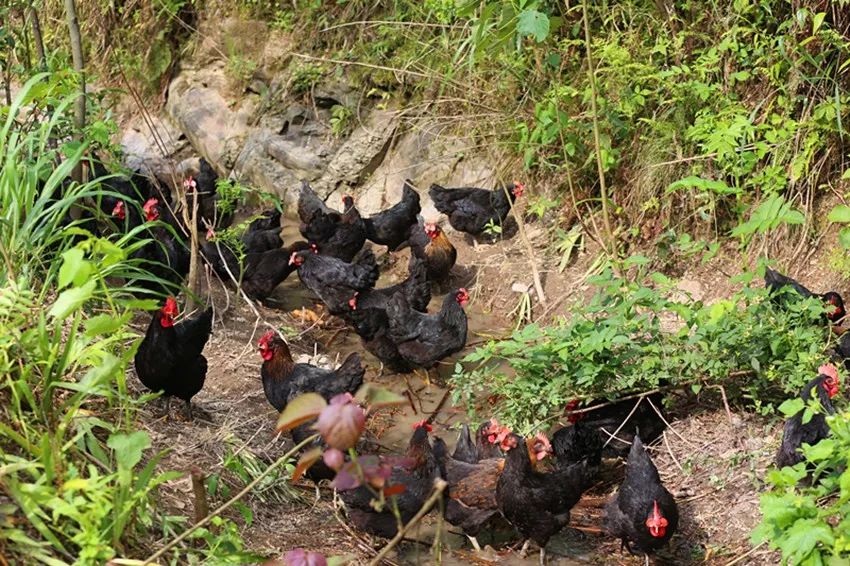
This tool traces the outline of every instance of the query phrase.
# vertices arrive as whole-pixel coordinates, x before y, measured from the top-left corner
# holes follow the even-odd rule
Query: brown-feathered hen
[[[678,523],[678,509],[673,497],[663,485],[657,470],[639,438],[636,434],[630,450],[625,477],[618,491],[606,505],[604,522],[606,530],[613,536],[621,539],[622,545],[631,553],[637,552],[648,553],[656,550],[668,542],[676,530]]]
[[[464,462],[448,455],[445,443],[439,438],[435,438],[433,450],[441,470],[441,474],[448,484],[447,498],[444,510],[444,517],[451,524],[462,529],[472,542],[476,549],[480,548],[475,538],[483,527],[500,513],[496,498],[496,487],[505,464],[504,458],[481,460],[475,463]]]
[[[826,422],[826,415],[834,414],[835,410],[831,400],[839,391],[839,380],[836,368],[830,364],[825,364],[819,368],[819,375],[804,386],[799,397],[807,404],[815,394],[820,404],[821,412],[814,413],[808,422],[803,423],[804,409],[799,411],[785,422],[781,444],[776,457],[776,463],[778,467],[792,466],[804,460],[799,450],[803,444],[815,445],[821,440],[829,436],[830,430]]]
[[[371,241],[380,245],[386,245],[390,251],[394,251],[407,241],[411,226],[416,224],[417,215],[421,211],[419,194],[412,188],[412,182],[408,178],[404,184],[402,197],[400,201],[392,207],[364,219],[366,230],[366,237]]]
[[[408,238],[412,254],[426,263],[428,279],[433,282],[441,282],[448,278],[457,258],[457,251],[440,227],[435,223],[426,223],[420,216],[418,222],[410,227]]]
[[[396,491],[398,486],[404,490],[393,496],[403,525],[407,524],[422,507],[432,490],[435,481],[439,476],[439,469],[428,436],[431,426],[423,421],[416,424],[405,455],[405,464],[393,466],[389,478],[385,484],[384,491]],[[354,489],[341,491],[340,496],[346,506],[349,518],[358,529],[380,537],[391,538],[397,534],[398,522],[389,507],[390,501],[378,512],[372,504],[374,494],[363,485]]]
[[[191,400],[203,387],[207,370],[207,361],[202,352],[209,338],[212,328],[212,308],[208,309],[195,317],[187,319],[175,324],[174,320],[178,313],[177,303],[173,297],[169,297],[162,308],[155,313],[134,358],[136,372],[141,382],[151,391],[162,391],[168,397],[175,396],[185,401],[188,414],[191,418]]]
[[[359,354],[355,352],[349,355],[336,370],[330,370],[307,364],[294,362],[289,348],[280,336],[275,331],[269,331],[258,341],[258,349],[264,361],[261,368],[261,374],[265,395],[270,404],[278,411],[282,411],[288,402],[299,395],[310,392],[316,392],[328,401],[335,396],[346,392],[355,393],[362,384],[365,371],[362,366]]]
[[[482,234],[490,224],[500,226],[508,216],[512,205],[516,198],[522,196],[524,188],[523,183],[515,182],[510,184],[504,189],[500,187],[493,190],[489,190],[478,188],[447,188],[434,184],[430,187],[429,193],[438,211],[448,216],[450,224],[454,229],[476,236]]]

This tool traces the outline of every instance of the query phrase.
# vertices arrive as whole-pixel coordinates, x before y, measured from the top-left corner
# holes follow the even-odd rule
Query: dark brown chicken
[[[507,453],[505,467],[497,483],[496,496],[498,506],[503,515],[522,535],[540,546],[540,564],[545,563],[545,546],[551,537],[568,524],[572,507],[577,503],[588,483],[589,478],[587,461],[583,461],[546,473],[536,472],[529,453],[531,448],[518,436],[512,433],[506,440]]]
[[[349,355],[336,370],[330,370],[303,363],[296,364],[287,345],[275,331],[269,331],[258,341],[258,348],[263,360],[261,371],[264,391],[269,402],[276,410],[282,411],[288,402],[299,395],[310,392],[316,392],[328,401],[336,395],[348,392],[354,394],[362,384],[365,371],[361,364],[360,357],[356,352]]]
[[[394,251],[407,241],[411,226],[416,224],[417,215],[421,211],[419,194],[412,188],[412,182],[408,178],[404,184],[402,198],[397,204],[390,208],[382,211],[365,219],[366,235],[369,240],[380,245],[386,245],[390,251]]]
[[[350,301],[355,292],[363,292],[373,287],[379,276],[379,272],[372,249],[364,248],[351,263],[305,250],[293,253],[290,258],[290,264],[296,266],[300,277],[305,286],[318,296],[332,314],[341,316],[350,310]]]
[[[457,251],[437,223],[425,223],[420,216],[419,221],[410,228],[408,239],[413,255],[426,262],[428,279],[433,282],[440,282],[448,278],[457,258]]]
[[[804,460],[799,450],[803,444],[815,445],[821,440],[829,436],[830,430],[826,422],[826,415],[834,414],[835,410],[831,400],[839,391],[839,380],[836,368],[830,364],[825,364],[819,368],[819,375],[804,386],[800,396],[803,401],[807,403],[812,400],[813,394],[817,397],[820,404],[821,412],[814,413],[808,422],[802,422],[805,410],[801,410],[785,422],[781,444],[776,457],[776,463],[778,467],[792,466]]]
[[[444,517],[452,525],[461,528],[470,539],[476,549],[480,548],[475,538],[483,527],[500,513],[496,499],[496,487],[506,461],[502,458],[485,460],[481,460],[473,464],[456,459],[448,455],[446,444],[439,438],[435,438],[433,450],[443,477],[448,483],[447,499],[444,510]]]
[[[604,522],[606,530],[613,536],[621,539],[623,546],[631,553],[639,552],[648,553],[657,550],[668,542],[676,530],[678,523],[678,509],[673,497],[663,485],[657,470],[639,438],[636,434],[630,450],[625,477],[618,491],[606,505]]]
[[[136,373],[142,383],[151,391],[162,391],[168,398],[175,396],[185,401],[187,413],[191,418],[191,400],[203,387],[207,370],[207,361],[202,352],[210,336],[212,327],[212,309],[209,308],[196,317],[187,319],[175,324],[174,320],[178,313],[177,303],[173,297],[169,297],[162,308],[155,313],[134,358]]]
[[[358,353],[351,353],[336,370],[329,370],[306,364],[296,364],[287,345],[275,331],[269,331],[258,341],[258,348],[262,358],[261,374],[265,395],[270,404],[278,411],[282,411],[289,401],[300,395],[310,392],[318,393],[327,401],[340,394],[347,393],[355,394],[362,384],[365,372]],[[335,473],[320,460],[307,471],[307,476],[315,482],[334,477]],[[295,442],[300,443],[313,433],[308,423],[295,428],[291,433]],[[312,446],[322,446],[322,442],[317,440]]]
[[[444,299],[441,310],[433,314],[425,314],[412,309],[403,294],[397,293],[389,302],[387,309],[389,321],[389,338],[397,345],[399,353],[411,366],[428,369],[444,358],[463,349],[466,343],[467,333],[467,317],[463,307],[468,302],[469,296],[466,290],[462,288],[449,293]]]
[[[431,186],[429,193],[438,211],[448,216],[450,224],[454,229],[476,236],[482,234],[490,225],[501,226],[508,215],[515,199],[522,196],[524,188],[523,183],[515,182],[510,184],[504,189],[500,187],[493,190],[489,190],[478,188],[445,188],[435,184]]]
[[[430,494],[435,481],[439,476],[439,470],[428,437],[431,427],[424,421],[416,425],[405,455],[406,464],[393,466],[390,476],[385,485],[384,490],[392,489],[396,486],[402,486],[403,492],[393,496],[403,525],[408,523],[421,508]],[[373,494],[364,485],[353,489],[340,492],[340,496],[347,508],[349,519],[358,529],[380,537],[390,538],[396,535],[398,523],[396,517],[389,509],[389,500],[379,512],[372,506]]]

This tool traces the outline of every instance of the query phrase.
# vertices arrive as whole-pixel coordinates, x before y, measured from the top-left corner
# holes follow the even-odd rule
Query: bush
[[[587,305],[575,308],[570,318],[546,329],[532,323],[505,340],[489,342],[465,357],[462,362],[477,364],[467,371],[459,363],[451,382],[455,402],[464,402],[472,413],[480,395],[487,394],[495,404],[487,408],[502,420],[527,432],[558,412],[573,398],[609,399],[666,385],[677,385],[699,391],[702,386],[719,384],[744,397],[762,411],[771,411],[775,401],[799,390],[824,357],[823,351],[830,334],[822,320],[823,306],[816,300],[802,300],[777,309],[766,297],[766,290],[746,287],[731,298],[708,305],[688,299],[669,299],[674,283],[659,272],[633,279],[617,277],[609,270],[590,281],[599,289]],[[632,258],[627,264],[644,263],[644,258]],[[514,376],[499,369],[509,365]]]
[[[792,467],[769,471],[766,478],[771,487],[769,492],[761,495],[760,506],[763,517],[752,538],[754,544],[768,542],[771,548],[782,552],[783,564],[807,565],[844,564],[850,557],[850,470],[848,466],[850,455],[850,411],[826,418],[833,435],[812,446],[803,447],[804,461]],[[813,470],[813,480],[804,480],[808,470]]]

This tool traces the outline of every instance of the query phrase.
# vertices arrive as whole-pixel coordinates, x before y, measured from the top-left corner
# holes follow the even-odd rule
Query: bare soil
[[[205,351],[210,367],[204,390],[194,398],[195,416],[191,423],[178,418],[176,409],[166,418],[159,401],[147,404],[138,425],[150,433],[157,449],[171,449],[160,465],[161,469],[202,471],[205,476],[219,476],[231,496],[247,482],[234,473],[234,461],[269,464],[286,452],[292,441],[275,433],[276,414],[265,400],[260,379],[260,359],[255,350],[256,341],[268,327],[285,330],[295,356],[318,357],[318,364],[335,365],[350,352],[360,348],[359,340],[337,320],[322,312],[294,275],[277,290],[267,306],[251,306],[216,280],[207,283],[216,314],[214,333]],[[699,397],[674,400],[670,428],[651,450],[666,485],[678,499],[682,520],[670,548],[650,560],[658,564],[776,564],[779,558],[764,548],[752,548],[748,536],[759,520],[758,495],[778,444],[782,424],[725,405],[718,390],[708,390]],[[532,285],[530,262],[538,264],[549,308],[535,304],[535,319],[548,319],[568,313],[570,304],[593,293],[586,280],[599,253],[591,243],[561,274],[541,228],[528,226],[535,257],[530,259],[520,238],[490,245],[473,244],[456,234],[451,236],[460,254],[452,286],[467,285],[471,292],[469,351],[481,342],[508,334],[514,325],[512,310],[520,299],[512,284]],[[359,562],[368,561],[386,542],[352,530],[345,522],[343,512],[334,503],[331,489],[315,489],[310,482],[289,485],[284,475],[243,499],[254,515],[249,525],[236,509],[225,514],[240,524],[249,549],[273,557],[298,546],[332,555],[349,554]],[[614,463],[573,512],[572,525],[549,544],[551,564],[641,564],[645,560],[620,551],[620,543],[601,533],[601,507],[621,480],[622,465]],[[415,374],[397,375],[382,371],[378,361],[364,351],[367,379],[409,395],[411,405],[371,419],[367,436],[374,449],[401,452],[409,437],[412,423],[431,414],[444,398],[444,378],[451,373],[456,357],[444,362],[428,384]],[[433,563],[428,547],[439,530],[443,544],[441,559],[446,564],[537,564],[536,552],[521,560],[515,548],[520,535],[504,532],[478,538],[486,550],[477,555],[463,536],[451,532],[432,512],[417,535],[426,544],[402,543],[390,557],[391,564]],[[737,272],[739,260],[732,249],[704,265],[684,271],[682,290],[708,301],[730,294],[729,276]],[[187,477],[166,484],[161,493],[166,512],[193,520],[192,481]],[[448,401],[440,407],[433,433],[454,442],[456,426],[465,416]],[[406,251],[386,261],[380,287],[404,278]],[[226,501],[228,494],[211,495],[211,509]],[[292,241],[296,228],[286,219],[284,238]],[[142,333],[147,322],[140,320],[138,328]],[[432,307],[442,299],[435,295]]]

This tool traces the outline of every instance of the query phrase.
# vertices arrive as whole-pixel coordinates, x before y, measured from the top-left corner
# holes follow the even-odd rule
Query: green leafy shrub
[[[507,340],[489,342],[461,360],[473,366],[466,371],[459,363],[452,381],[455,402],[464,402],[472,413],[480,395],[490,395],[496,406],[487,406],[501,419],[528,432],[538,423],[560,412],[572,398],[605,399],[669,384],[693,387],[696,391],[704,385],[722,384],[734,394],[743,395],[761,411],[771,411],[775,400],[796,392],[811,378],[812,369],[825,359],[823,349],[829,338],[826,326],[821,322],[824,308],[817,300],[804,300],[780,310],[767,300],[765,290],[747,287],[731,298],[708,305],[685,298],[669,299],[674,283],[661,274],[640,275],[633,281],[615,276],[609,270],[590,280],[599,290],[587,305],[574,309],[570,318],[546,329],[533,323],[516,332]],[[646,258],[631,258],[626,265],[645,264]],[[507,365],[512,371],[500,370]]]
[[[753,533],[753,544],[767,542],[772,549],[782,551],[782,564],[816,565],[845,563],[850,557],[850,461],[850,412],[845,411],[827,418],[832,435],[813,446],[803,446],[804,461],[794,466],[770,471],[765,478],[771,489],[760,497],[762,521]],[[807,469],[813,472],[813,480],[805,480]],[[789,412],[796,412],[797,407],[790,407]]]

